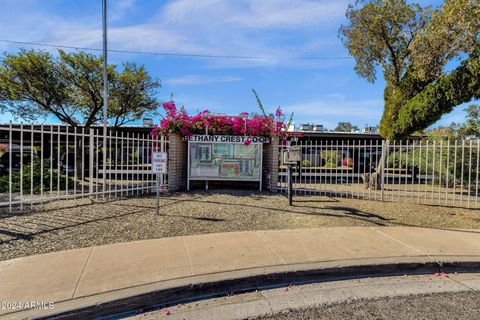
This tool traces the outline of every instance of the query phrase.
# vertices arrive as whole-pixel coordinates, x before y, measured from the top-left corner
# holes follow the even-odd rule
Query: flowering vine
[[[185,136],[190,136],[194,134],[204,134],[207,128],[209,134],[259,136],[272,137],[277,136],[283,138],[286,136],[286,130],[285,117],[279,106],[274,113],[268,116],[255,114],[250,115],[246,112],[242,112],[239,117],[228,117],[209,114],[208,110],[204,110],[193,116],[189,115],[183,108],[177,109],[174,101],[162,102],[162,106],[165,111],[165,115],[158,126],[154,126],[151,132],[152,137],[161,134],[167,135],[171,133],[179,134]],[[244,141],[251,141],[247,139]]]

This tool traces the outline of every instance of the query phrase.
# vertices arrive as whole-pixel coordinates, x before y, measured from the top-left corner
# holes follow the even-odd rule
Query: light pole
[[[107,60],[107,0],[102,0],[102,19],[103,41],[103,84],[104,88],[103,93],[103,189],[103,195],[105,198],[106,178],[106,162],[107,156],[106,158],[107,134],[107,125],[108,127],[107,119],[108,115],[107,111],[108,99],[108,83]]]

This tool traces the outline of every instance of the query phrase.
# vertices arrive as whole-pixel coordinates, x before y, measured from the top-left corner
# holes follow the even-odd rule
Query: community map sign
[[[269,142],[269,138],[261,137],[227,136],[206,136],[195,136],[189,137],[189,180],[224,180],[247,181],[261,181],[262,163],[262,151],[263,143]]]

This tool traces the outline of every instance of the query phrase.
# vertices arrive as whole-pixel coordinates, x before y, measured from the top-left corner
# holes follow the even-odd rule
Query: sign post
[[[287,150],[284,150],[283,159],[283,163],[287,165],[287,185],[288,205],[291,206],[293,205],[293,183],[292,179],[293,169],[294,166],[299,169],[300,169],[301,160],[302,156],[301,151],[301,147],[295,146],[289,146]],[[298,170],[299,175],[301,170]]]
[[[156,215],[159,215],[160,211],[160,191],[161,185],[160,181],[161,175],[167,173],[167,153],[165,152],[152,152],[152,173],[156,175],[157,188]]]

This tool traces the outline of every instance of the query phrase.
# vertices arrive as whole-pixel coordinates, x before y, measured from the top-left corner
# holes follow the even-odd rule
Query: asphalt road
[[[426,320],[455,319],[476,320],[480,319],[480,293],[469,291],[468,292],[446,293],[442,293],[404,297],[398,297],[380,298],[371,300],[367,299],[355,300],[332,304],[300,309],[292,309],[276,314],[257,317],[248,319],[257,320],[282,320],[301,319],[306,320],[310,319],[314,320],[358,320],[371,319],[394,320],[402,320],[421,319]]]
[[[341,279],[325,282],[273,288],[203,300],[151,310],[140,310],[120,317],[124,318],[128,317],[137,320],[150,320],[162,318],[173,320],[234,320],[245,319],[254,320],[327,319],[338,320],[375,319],[390,320],[471,319],[480,320],[480,273],[455,273],[451,274],[435,273],[434,274],[348,279]]]

